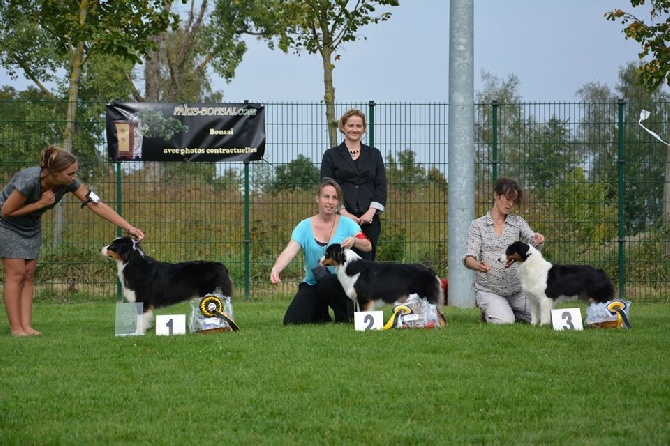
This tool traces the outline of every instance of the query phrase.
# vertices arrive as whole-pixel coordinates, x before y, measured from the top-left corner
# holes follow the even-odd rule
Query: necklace
[[[333,234],[334,227],[338,220],[338,216],[335,216],[335,217],[331,226],[327,241],[325,242],[320,242],[320,241],[316,239],[316,234],[314,237],[315,241],[319,246],[323,247],[324,252],[325,254],[325,249],[330,242],[331,239]]]
[[[357,150],[349,150],[349,152],[352,157],[356,156],[359,152],[358,148]]]
[[[337,222],[338,218],[337,214],[331,226],[330,233],[328,237],[328,243],[329,243],[332,237],[334,227],[336,222]]]

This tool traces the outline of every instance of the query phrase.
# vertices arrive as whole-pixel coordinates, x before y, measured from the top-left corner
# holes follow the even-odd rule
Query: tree
[[[0,32],[0,64],[9,70],[11,75],[16,76],[17,71],[22,71],[25,77],[33,81],[42,92],[55,99],[61,95],[46,88],[47,83],[55,79],[59,70],[67,73],[67,107],[65,125],[63,132],[63,149],[72,151],[73,134],[79,96],[79,89],[83,67],[92,56],[99,55],[113,56],[139,63],[142,56],[154,48],[154,42],[148,38],[177,24],[177,17],[164,10],[162,0],[138,0],[131,2],[108,2],[84,0],[48,0],[44,1],[14,0],[0,0],[0,14],[3,18],[3,26]],[[62,208],[58,206],[54,236],[55,243],[59,244],[62,228]]]
[[[297,158],[285,165],[281,165],[277,167],[275,177],[273,181],[273,191],[277,192],[283,190],[315,190],[318,184],[320,176],[319,170],[312,162],[309,158],[303,155],[298,155]]]
[[[526,152],[523,148],[529,140],[528,133],[523,131],[528,127],[518,88],[520,83],[518,77],[512,73],[506,79],[502,79],[486,71],[482,71],[481,77],[484,82],[484,90],[476,92],[476,104],[477,122],[475,128],[477,142],[475,158],[477,164],[476,169],[488,169],[492,161],[498,161],[498,177],[503,174],[521,181],[523,177],[524,158]],[[497,159],[493,160],[493,132],[494,106],[497,111],[496,133],[497,139]],[[490,189],[489,184],[484,189],[487,194]],[[486,178],[479,173],[477,177]]]
[[[654,0],[649,2],[650,8],[648,22],[630,12],[626,12],[620,9],[616,9],[605,14],[606,19],[612,21],[619,21],[623,26],[623,32],[627,39],[632,39],[641,44],[642,48],[638,56],[641,61],[651,56],[637,68],[643,85],[650,91],[654,91],[663,84],[670,86],[670,47],[668,43],[670,39],[670,0]],[[630,0],[631,6],[635,8],[646,4],[646,0]]]
[[[531,157],[527,151],[526,164],[531,167],[528,171],[528,185],[541,191],[562,181],[574,167],[581,165],[581,158],[576,150],[570,150],[573,146],[567,119],[563,120],[552,116],[546,123],[542,123],[537,130],[533,130],[533,152]]]
[[[33,87],[20,92],[9,86],[4,86],[0,91],[0,101],[3,105],[0,109],[0,174],[12,175],[21,168],[28,167],[21,162],[34,164],[37,158],[36,149],[46,146],[46,142],[51,141],[59,135],[53,123],[58,120],[56,111],[51,103],[45,100],[44,96],[40,91]],[[25,118],[17,120],[17,115]]]
[[[584,104],[584,112],[580,120],[577,132],[577,136],[585,156],[591,160],[588,170],[590,179],[602,181],[608,185],[608,191],[606,195],[608,199],[614,199],[618,193],[618,189],[616,185],[616,171],[611,160],[616,159],[618,150],[617,145],[612,143],[618,139],[618,123],[617,98],[608,85],[597,82],[589,82],[580,88],[576,94]]]
[[[231,23],[225,21],[229,18],[221,16],[215,2],[214,8],[210,12],[208,0],[188,0],[189,7],[177,30],[167,30],[150,38],[155,42],[156,49],[150,53],[146,61],[144,70],[145,86],[143,96],[137,88],[134,94],[136,101],[159,102],[220,102],[223,97],[223,92],[214,90],[207,72],[210,68],[217,74],[227,81],[231,80],[246,50],[246,46]],[[171,3],[167,2],[165,8],[171,11]]]
[[[585,148],[586,158],[590,160],[589,178],[592,183],[600,183],[606,185],[605,198],[610,202],[618,196],[618,163],[612,162],[618,158],[619,124],[617,98],[623,99],[624,109],[625,187],[624,191],[626,230],[626,234],[634,234],[646,230],[649,226],[662,221],[664,214],[663,206],[668,200],[668,193],[657,179],[666,177],[665,167],[668,161],[668,152],[656,140],[639,127],[638,120],[642,109],[650,111],[652,118],[644,124],[658,134],[668,134],[666,103],[670,97],[658,88],[652,92],[648,90],[642,79],[635,63],[630,63],[619,70],[619,82],[613,92],[609,87],[596,83],[588,83],[577,92],[582,100],[588,102],[586,112],[580,124],[579,131],[581,143]]]
[[[97,55],[113,56],[139,63],[143,55],[153,48],[153,43],[148,38],[176,24],[177,17],[164,10],[160,0],[146,0],[130,2],[98,2],[86,0],[37,1],[0,0],[0,13],[5,25],[0,33],[0,62],[13,76],[19,70],[49,97],[56,98],[60,95],[47,89],[46,84],[56,78],[57,70],[64,70],[68,77],[67,90],[68,103],[66,125],[64,132],[64,148],[71,151],[72,133],[76,112],[82,69],[89,59]]]
[[[266,40],[272,49],[276,45],[282,50],[287,52],[292,49],[296,54],[305,51],[310,54],[319,54],[322,60],[324,88],[324,102],[326,106],[326,120],[328,124],[330,145],[337,146],[337,118],[335,114],[335,89],[333,85],[333,71],[338,57],[335,53],[344,43],[354,41],[361,37],[357,32],[364,26],[390,20],[391,12],[375,13],[378,6],[399,6],[399,0],[359,0],[355,2],[348,0],[251,0],[244,2],[237,0],[220,0],[216,6],[221,17],[227,17],[226,22],[234,23],[239,32],[256,36]]]
[[[416,153],[410,149],[398,151],[397,156],[397,160],[391,153],[387,157],[387,180],[389,184],[401,190],[410,191],[418,186],[427,182],[427,176],[425,168],[416,163]]]

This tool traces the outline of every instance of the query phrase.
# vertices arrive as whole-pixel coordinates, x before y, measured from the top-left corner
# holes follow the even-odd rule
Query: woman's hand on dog
[[[352,249],[355,245],[356,240],[355,237],[350,237],[352,236],[345,238],[341,245],[344,248]]]
[[[128,235],[131,235],[135,237],[138,241],[142,241],[144,238],[144,233],[140,229],[135,227],[131,225],[131,226],[128,227],[127,231]]]

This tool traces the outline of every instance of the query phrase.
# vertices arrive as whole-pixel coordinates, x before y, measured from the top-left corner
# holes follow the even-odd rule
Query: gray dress
[[[80,180],[76,179],[68,185],[59,187],[53,191],[55,196],[55,203],[29,214],[13,218],[7,218],[0,215],[0,258],[35,259],[39,256],[41,244],[41,218],[45,211],[54,207],[63,197],[66,193],[75,191],[81,184]],[[29,167],[17,173],[4,188],[0,193],[0,210],[15,189],[27,197],[26,204],[35,203],[41,198],[42,192],[40,183],[41,179],[41,167]]]

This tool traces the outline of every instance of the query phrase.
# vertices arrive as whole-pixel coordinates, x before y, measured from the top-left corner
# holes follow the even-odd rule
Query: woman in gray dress
[[[32,326],[33,277],[41,244],[41,216],[45,211],[54,207],[66,193],[71,192],[89,209],[96,214],[123,229],[129,234],[141,240],[145,236],[141,230],[131,225],[109,206],[105,204],[77,178],[78,164],[76,158],[64,150],[51,145],[41,151],[39,159],[39,166],[26,168],[17,173],[0,192],[0,257],[5,274],[4,289],[4,302],[12,336],[40,335]]]

